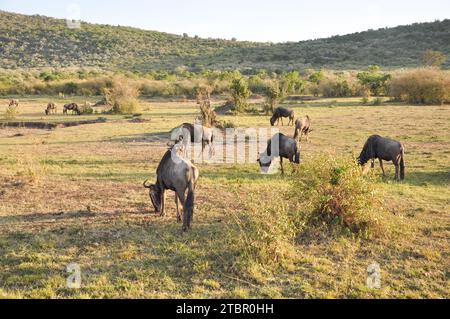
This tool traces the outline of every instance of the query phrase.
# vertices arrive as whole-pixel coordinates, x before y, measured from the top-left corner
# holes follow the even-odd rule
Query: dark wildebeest
[[[76,103],[72,103],[64,105],[63,110],[63,114],[67,114],[67,111],[70,110],[74,113],[72,114],[76,113],[77,115],[81,115],[81,111],[79,107]]]
[[[404,148],[400,142],[382,137],[378,135],[374,135],[369,137],[369,138],[365,144],[361,153],[357,160],[360,165],[364,165],[370,160],[372,161],[371,166],[373,169],[375,159],[379,158],[380,166],[385,177],[385,171],[383,165],[383,160],[388,161],[392,161],[395,166],[395,180],[403,180],[405,176],[404,151]],[[368,170],[364,169],[364,174]]]
[[[194,208],[195,192],[196,185],[199,175],[198,169],[188,160],[179,156],[180,149],[183,146],[178,144],[169,148],[163,157],[156,171],[157,177],[156,184],[149,185],[146,180],[143,186],[149,189],[149,195],[156,212],[163,216],[165,213],[165,194],[166,190],[174,190],[176,194],[175,198],[177,210],[177,221],[181,221],[178,204],[179,199],[183,207],[183,231],[187,231],[190,227]]]
[[[177,143],[182,142],[184,151],[184,156],[186,159],[190,148],[190,144],[197,144],[201,143],[202,147],[202,155],[207,145],[209,146],[209,157],[213,156],[214,152],[214,133],[212,128],[206,127],[199,124],[195,124],[185,123],[178,127],[174,128],[171,132],[171,141]],[[182,137],[182,139],[179,138]]]
[[[46,115],[53,114],[51,113],[56,114],[57,112],[57,107],[54,103],[50,102],[47,106],[45,112]]]
[[[288,159],[292,165],[300,163],[300,151],[296,141],[292,138],[288,137],[281,133],[276,133],[268,142],[267,147],[265,151],[261,154],[258,160],[260,167],[268,169],[270,166],[273,158],[280,156],[281,171],[284,176],[283,162],[283,158]]]
[[[271,126],[274,126],[276,122],[278,126],[279,122],[280,118],[283,126],[284,126],[283,119],[284,118],[289,118],[289,122],[288,124],[289,126],[292,122],[292,126],[294,123],[294,111],[281,107],[279,107],[275,109],[272,116],[270,120]]]
[[[308,141],[308,137],[309,133],[311,130],[311,122],[310,118],[307,114],[306,117],[296,120],[295,124],[295,128],[294,139],[297,141],[301,142],[302,137],[303,133],[306,137],[306,141]]]
[[[15,99],[11,99],[8,106],[10,106],[8,107],[14,106],[18,107],[19,105],[19,100]]]

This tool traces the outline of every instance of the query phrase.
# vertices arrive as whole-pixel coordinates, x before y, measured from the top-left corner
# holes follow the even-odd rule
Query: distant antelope
[[[19,100],[15,99],[11,99],[9,103],[9,107],[14,106],[18,107],[19,105]]]
[[[296,120],[295,124],[295,128],[294,139],[297,141],[301,142],[302,137],[303,133],[306,137],[306,141],[308,141],[308,137],[309,133],[311,130],[311,120],[310,118],[307,114],[306,117]]]
[[[50,102],[47,106],[45,112],[46,115],[55,114],[57,113],[57,107],[54,103]]]

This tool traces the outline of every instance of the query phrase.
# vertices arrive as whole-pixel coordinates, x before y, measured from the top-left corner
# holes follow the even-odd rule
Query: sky
[[[450,0],[381,0],[377,1],[351,0],[306,0],[228,0],[224,1],[204,0],[129,0],[125,1],[109,0],[0,0],[0,10],[26,14],[38,14],[52,17],[80,19],[86,22],[137,27],[144,29],[179,34],[187,33],[191,36],[197,35],[204,38],[208,37],[266,42],[276,42],[297,41],[320,38],[386,27],[409,24],[416,22],[429,22],[450,18]]]

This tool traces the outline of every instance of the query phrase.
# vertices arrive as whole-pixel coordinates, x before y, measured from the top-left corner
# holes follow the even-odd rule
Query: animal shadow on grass
[[[110,142],[161,142],[161,141],[166,143],[169,141],[170,137],[170,132],[157,132],[155,133],[149,133],[139,134],[129,135],[117,136],[113,138],[108,138],[107,141]]]
[[[440,186],[450,186],[450,171],[442,171],[422,172],[424,171],[418,172],[410,171],[410,173],[407,169],[405,179],[403,182],[411,185],[418,186],[425,186],[429,185]]]

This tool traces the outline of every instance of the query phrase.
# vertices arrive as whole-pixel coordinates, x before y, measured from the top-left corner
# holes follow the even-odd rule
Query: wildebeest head
[[[159,188],[154,184],[147,184],[147,181],[144,182],[144,187],[149,189],[149,196],[152,203],[155,209],[156,214],[161,212],[161,200]]]
[[[274,126],[276,121],[276,117],[277,116],[273,115],[270,120],[271,126]]]
[[[268,172],[272,162],[272,157],[264,153],[262,153],[257,161],[259,164],[262,172],[266,173]]]

